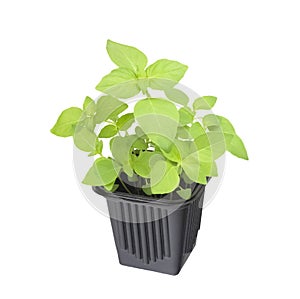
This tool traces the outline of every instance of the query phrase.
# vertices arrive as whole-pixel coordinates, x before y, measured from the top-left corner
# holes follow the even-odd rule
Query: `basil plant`
[[[207,184],[207,178],[219,175],[215,161],[227,151],[236,156],[243,159],[249,159],[243,142],[228,119],[224,117],[210,113],[210,109],[215,105],[217,98],[213,96],[202,96],[191,101],[187,95],[178,88],[178,83],[182,78],[187,70],[187,66],[176,61],[165,59],[161,59],[149,65],[146,55],[136,48],[124,45],[108,40],[107,45],[107,51],[111,59],[118,67],[105,76],[95,88],[102,93],[96,101],[86,96],[82,108],[72,107],[64,110],[51,130],[53,134],[63,137],[72,136],[76,147],[81,150],[87,152],[89,156],[96,156],[93,165],[88,171],[82,183],[93,186],[103,186],[108,192],[115,192],[121,183],[127,192],[131,193],[133,189],[127,186],[134,185],[145,195],[155,197],[159,194],[177,193],[181,198],[190,199],[193,184]],[[157,91],[161,94],[158,98],[150,95]],[[197,117],[199,110],[204,110],[203,117]],[[110,149],[104,151],[105,146]]]

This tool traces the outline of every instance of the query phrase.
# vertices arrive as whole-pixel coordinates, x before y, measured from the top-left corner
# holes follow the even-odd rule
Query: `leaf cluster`
[[[191,105],[188,95],[175,87],[187,71],[187,66],[176,61],[165,59],[161,59],[148,66],[148,61],[146,55],[136,48],[107,40],[107,51],[111,59],[118,67],[102,78],[95,88],[105,94],[96,101],[89,97],[85,98],[82,108],[72,107],[63,111],[51,131],[55,135],[63,137],[73,137],[74,143],[80,150],[87,152],[89,156],[96,156],[94,163],[83,180],[84,184],[95,186],[103,186],[109,191],[114,192],[118,187],[116,180],[120,182],[128,189],[121,179],[121,174],[126,176],[129,182],[140,181],[142,190],[148,195],[164,194],[176,191],[181,198],[189,199],[192,193],[191,183],[207,184],[207,177],[218,176],[216,160],[227,151],[242,159],[248,159],[248,155],[242,140],[237,134],[231,122],[224,117],[210,113],[206,114],[201,120],[196,117],[197,110],[209,110],[214,107],[217,98],[213,96],[205,96],[197,98]],[[123,100],[141,93],[143,97],[135,104],[133,112],[126,111],[129,105]],[[165,97],[160,98],[151,97],[150,92],[154,89],[163,90]],[[109,145],[109,155],[103,155],[103,147],[106,140]],[[100,131],[96,133],[98,126]]]

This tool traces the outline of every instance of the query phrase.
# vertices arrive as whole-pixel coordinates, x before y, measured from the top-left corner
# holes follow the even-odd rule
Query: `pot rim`
[[[187,200],[183,199],[175,199],[175,200],[163,198],[157,198],[145,196],[146,195],[131,194],[118,191],[113,193],[105,190],[106,189],[102,186],[92,186],[92,190],[96,193],[106,198],[106,199],[118,201],[123,200],[138,203],[150,204],[152,203],[154,204],[170,206],[175,205],[185,205],[189,204],[195,200],[198,196],[198,194],[204,191],[206,185],[198,184],[197,183],[192,193],[192,194],[191,198]]]

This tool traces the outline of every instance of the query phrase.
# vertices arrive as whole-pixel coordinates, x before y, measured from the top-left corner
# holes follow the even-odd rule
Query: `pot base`
[[[145,264],[138,260],[133,256],[128,255],[127,252],[122,252],[118,251],[119,259],[119,263],[124,266],[132,267],[151,271],[172,275],[176,275],[178,274],[188,258],[190,254],[191,253],[184,254],[182,262],[180,265],[175,265],[172,259],[173,258],[166,258],[163,260],[159,260],[155,262],[150,262],[149,264]]]

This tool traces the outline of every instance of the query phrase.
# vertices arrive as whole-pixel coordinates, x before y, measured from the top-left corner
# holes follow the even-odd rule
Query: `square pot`
[[[102,187],[93,187],[93,190],[106,198],[114,237],[120,264],[133,267],[174,275],[178,274],[196,244],[196,239],[200,226],[205,187],[205,185],[195,184],[192,193],[191,199],[187,200],[178,199],[172,200],[165,197],[158,199],[148,196],[126,193],[125,190],[118,190],[113,193],[109,193]]]

